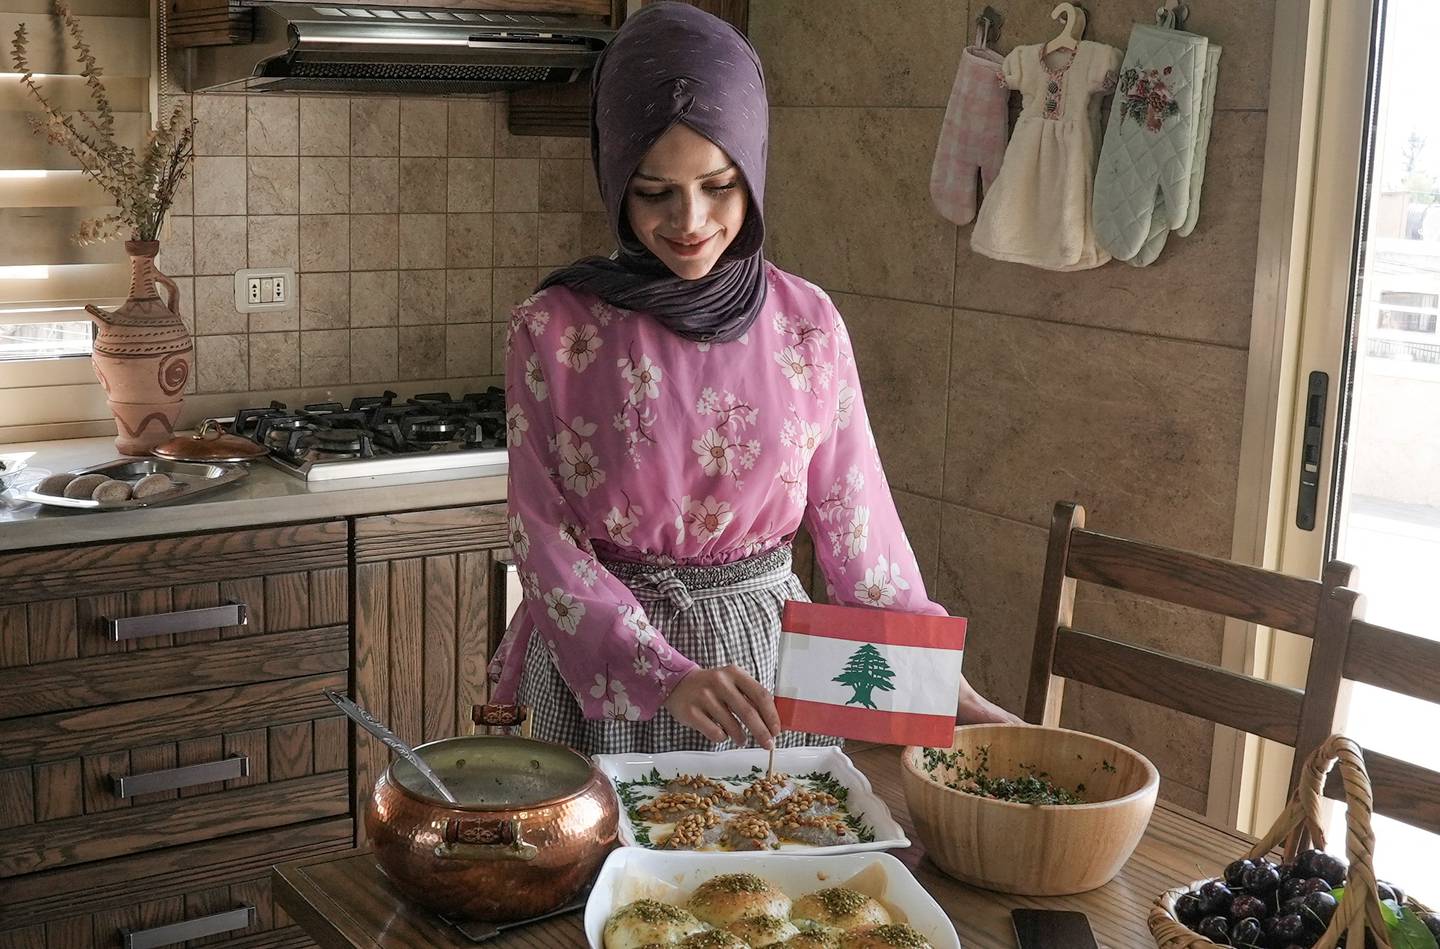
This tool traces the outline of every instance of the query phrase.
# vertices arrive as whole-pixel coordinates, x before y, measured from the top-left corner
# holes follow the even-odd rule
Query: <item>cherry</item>
[[[1195,892],[1187,892],[1178,898],[1175,905],[1176,915],[1180,922],[1191,928],[1205,915],[1201,907],[1200,897]]]
[[[1201,887],[1198,892],[1199,899],[1202,911],[1208,915],[1222,914],[1227,911],[1233,899],[1234,894],[1224,883],[1217,880],[1212,880]]]
[[[1317,892],[1306,895],[1302,899],[1303,909],[1299,912],[1306,924],[1307,928],[1316,933],[1323,933],[1329,924],[1338,904],[1338,900],[1329,892]]]
[[[1306,882],[1303,878],[1291,877],[1281,881],[1278,893],[1278,899],[1282,904],[1294,898],[1304,895],[1303,888]]]
[[[1273,892],[1280,884],[1279,874],[1273,865],[1265,864],[1257,864],[1244,872],[1244,886],[1250,893],[1262,896]]]
[[[1269,908],[1263,899],[1249,894],[1235,896],[1228,910],[1228,916],[1233,924],[1247,918],[1263,919],[1270,915]]]
[[[1345,862],[1329,854],[1323,854],[1314,860],[1315,875],[1323,879],[1332,887],[1343,885],[1349,868]]]
[[[1260,920],[1249,916],[1235,922],[1230,931],[1229,937],[1232,945],[1239,947],[1257,947],[1261,944],[1262,933]]]
[[[1227,920],[1221,916],[1210,916],[1201,920],[1196,930],[1199,934],[1216,943],[1223,945],[1229,945],[1229,926]]]
[[[1255,865],[1253,861],[1246,859],[1242,859],[1233,862],[1226,867],[1223,874],[1224,882],[1234,890],[1244,886],[1243,877],[1244,873]]]
[[[1305,929],[1302,917],[1297,914],[1290,914],[1276,917],[1274,926],[1272,930],[1272,938],[1283,943],[1287,942],[1302,943],[1305,935]]]
[[[1317,892],[1330,892],[1331,886],[1325,879],[1318,877],[1312,877],[1304,882],[1302,889],[1302,895]]]

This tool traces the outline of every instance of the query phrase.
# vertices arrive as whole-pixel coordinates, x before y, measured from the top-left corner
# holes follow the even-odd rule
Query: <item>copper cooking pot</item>
[[[364,823],[378,862],[403,896],[447,916],[502,922],[539,916],[565,905],[591,880],[617,836],[618,806],[610,781],[583,755],[559,744],[510,735],[477,735],[432,741],[415,749],[461,803],[446,803],[410,763],[398,757],[375,784]],[[476,720],[495,718],[492,708],[476,706]]]

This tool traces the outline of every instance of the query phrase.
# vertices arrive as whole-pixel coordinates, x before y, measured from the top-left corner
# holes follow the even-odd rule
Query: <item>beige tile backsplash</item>
[[[586,140],[510,137],[501,99],[297,98],[200,94],[191,98],[197,125],[194,178],[177,198],[160,260],[162,268],[180,281],[184,313],[197,338],[195,389],[200,394],[257,394],[335,386],[433,382],[456,389],[498,379],[503,372],[503,339],[510,308],[530,293],[544,269],[608,247],[608,234],[591,177]],[[266,266],[292,267],[299,276],[288,309],[244,315],[234,309],[233,273],[240,268]]]
[[[1051,505],[1062,498],[1085,503],[1094,527],[1223,556],[1230,552],[1263,173],[1274,0],[1218,0],[1195,5],[1188,27],[1224,46],[1201,216],[1192,236],[1172,239],[1157,263],[1140,270],[1118,263],[1082,273],[1051,273],[971,253],[969,226],[957,228],[935,212],[927,184],[955,70],[983,0],[768,0],[751,6],[751,36],[766,68],[772,116],[766,211],[767,254],[778,264],[826,287],[847,318],[879,450],[929,589],[953,613],[969,617],[965,668],[979,687],[1013,709],[1022,704]],[[1152,756],[1165,776],[1163,794],[1194,808],[1207,803],[1210,731],[1173,716],[1147,714],[1096,691],[1075,690],[1065,722],[1131,743]],[[1077,604],[1079,625],[1095,618],[1149,645],[1212,661],[1219,655],[1220,628],[1191,616],[1162,615],[1092,598]],[[1133,24],[1153,22],[1154,0],[1087,0],[1091,38],[1123,47]],[[565,174],[546,159],[583,160],[587,153],[581,149],[540,159],[542,188],[538,265],[565,255],[547,248],[567,231],[546,203],[566,193]],[[1007,4],[999,52],[1053,36],[1050,3]],[[580,193],[581,244],[599,239],[594,188]]]

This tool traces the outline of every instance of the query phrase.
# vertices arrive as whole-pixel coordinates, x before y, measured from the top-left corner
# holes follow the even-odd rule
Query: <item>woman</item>
[[[833,602],[944,614],[925,594],[874,448],[845,327],[824,291],[762,260],[768,108],[760,64],[747,40],[727,23],[682,3],[658,3],[632,16],[600,59],[592,89],[592,158],[619,250],[610,258],[589,258],[553,273],[513,312],[507,357],[510,531],[526,597],[491,666],[495,701],[530,705],[534,734],[593,754],[740,747],[748,735],[763,747],[835,740],[782,732],[771,696],[783,602],[806,599],[790,564],[790,540],[804,517]],[[1015,720],[965,685],[957,715],[964,721]]]

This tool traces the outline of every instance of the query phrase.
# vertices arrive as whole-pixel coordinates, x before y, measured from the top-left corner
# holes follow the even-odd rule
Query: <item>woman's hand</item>
[[[744,745],[746,730],[762,748],[770,749],[774,737],[782,730],[771,693],[735,664],[717,669],[695,669],[683,677],[666,699],[664,706],[678,721],[698,731],[717,744],[729,738],[737,748]]]
[[[956,718],[958,724],[984,724],[988,723],[1009,724],[1026,724],[1023,720],[982,696],[962,676],[961,693]]]

